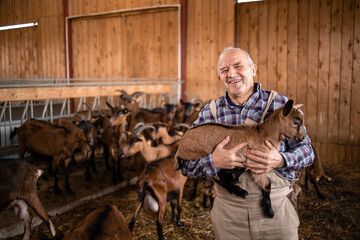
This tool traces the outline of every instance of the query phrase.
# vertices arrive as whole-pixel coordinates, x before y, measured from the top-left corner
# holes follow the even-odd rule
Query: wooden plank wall
[[[40,0],[33,1],[31,0],[2,0],[0,3],[0,25],[2,26],[32,22],[38,22],[38,27],[9,30],[0,32],[0,78],[65,78],[65,60],[64,27],[63,1],[59,0],[54,1]]]
[[[273,89],[292,98],[299,103],[303,103],[307,129],[312,140],[319,152],[324,162],[331,164],[343,164],[360,165],[360,125],[358,121],[360,117],[360,98],[358,93],[360,89],[360,70],[359,66],[360,50],[360,17],[359,0],[275,0],[271,1],[236,4],[236,46],[248,51],[257,65],[259,72],[257,78],[264,88]]]
[[[224,94],[223,87],[217,79],[217,63],[219,55],[224,48],[230,46],[234,46],[235,34],[234,36],[235,17],[234,0],[197,0],[195,1],[187,0],[187,47],[186,51],[187,71],[186,70],[187,78],[186,88],[190,98],[197,94],[205,100],[216,98]]]

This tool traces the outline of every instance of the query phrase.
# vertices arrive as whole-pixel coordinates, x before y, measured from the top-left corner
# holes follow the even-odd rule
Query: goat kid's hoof
[[[181,221],[177,221],[176,225],[179,227],[184,227],[184,223]]]
[[[271,204],[262,203],[262,205],[263,211],[266,216],[270,218],[273,218],[274,216],[274,212],[271,206]]]
[[[248,193],[246,190],[239,188],[241,187],[235,186],[238,188],[234,188],[232,192],[234,194],[237,196],[244,198],[247,198],[245,197],[249,194]]]

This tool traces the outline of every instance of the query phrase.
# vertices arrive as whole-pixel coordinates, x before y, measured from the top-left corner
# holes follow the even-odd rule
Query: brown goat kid
[[[126,223],[126,220],[121,211],[119,211],[117,207],[108,205],[105,209],[97,210],[93,211],[84,218],[73,228],[65,232],[58,232],[53,239],[76,240],[90,239],[95,240],[129,240],[133,239],[131,234]],[[43,231],[43,225],[41,225],[39,232],[39,239],[43,240],[48,239],[45,235]],[[57,216],[57,220],[61,227],[61,220],[59,216]]]
[[[55,229],[47,213],[40,202],[37,192],[37,181],[42,172],[28,162],[10,159],[12,160],[3,160],[0,163],[0,211],[10,208],[14,208],[15,215],[18,215],[24,221],[25,227],[25,231],[23,236],[23,240],[28,240],[30,237],[31,216],[27,208],[30,207],[38,214],[40,218],[44,220],[53,236],[55,235]]]
[[[172,219],[176,222],[177,226],[184,226],[180,219],[181,209],[181,203],[183,195],[183,189],[187,179],[181,174],[180,170],[175,170],[175,164],[176,162],[174,156],[171,156],[166,158],[157,160],[147,164],[147,165],[138,178],[138,200],[134,216],[129,224],[130,231],[132,232],[137,218],[142,207],[146,210],[157,212],[157,221],[156,221],[158,237],[160,240],[164,239],[162,229],[167,201],[170,201],[172,210]],[[175,203],[173,202],[177,197],[177,216],[175,219]]]
[[[244,125],[232,125],[213,123],[203,124],[195,127],[187,131],[181,140],[176,156],[177,160],[195,160],[210,154],[215,148],[225,137],[230,136],[230,141],[224,148],[230,149],[241,143],[246,142],[247,146],[237,152],[237,156],[242,156],[249,149],[253,149],[268,152],[269,150],[264,141],[268,139],[275,148],[279,147],[285,136],[293,139],[296,141],[302,141],[306,136],[303,124],[303,113],[298,107],[293,105],[293,100],[289,100],[284,107],[277,110],[264,122],[254,126]],[[218,173],[218,178],[214,178],[215,181],[231,193],[244,198],[248,193],[243,189],[235,185],[241,173],[246,170],[243,168],[232,170],[220,170]],[[274,215],[271,205],[270,197],[271,181],[265,174],[252,174],[255,181],[262,190],[263,196],[261,205],[266,216],[272,218]],[[232,172],[236,176],[234,179]]]

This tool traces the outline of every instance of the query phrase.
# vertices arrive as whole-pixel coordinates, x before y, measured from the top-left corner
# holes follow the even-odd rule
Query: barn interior
[[[256,1],[214,0],[36,0],[0,0],[0,159],[19,158],[18,137],[10,139],[11,132],[33,117],[52,123],[60,118],[71,117],[82,111],[106,112],[117,105],[124,90],[129,95],[140,91],[139,108],[153,109],[163,107],[164,101],[177,105],[182,100],[200,99],[204,102],[221,97],[226,93],[218,80],[217,61],[223,49],[230,46],[242,48],[248,52],[257,67],[255,81],[260,82],[262,87],[287,96],[296,103],[302,103],[307,133],[321,160],[325,172],[333,181],[321,181],[320,189],[326,198],[321,200],[310,183],[308,190],[304,184],[304,170],[299,182],[302,188],[299,198],[299,239],[360,239],[357,227],[360,223],[360,190],[357,183],[360,178],[360,95],[355,93],[360,91],[360,0],[278,0]],[[74,194],[63,193],[60,197],[53,193],[53,175],[47,180],[39,177],[38,196],[53,220],[57,212],[61,214],[65,229],[70,229],[87,214],[108,204],[117,206],[129,224],[135,210],[136,198],[136,179],[140,168],[131,162],[121,161],[121,171],[125,180],[114,184],[103,160],[103,148],[98,148],[95,159],[98,171],[89,182],[85,178],[85,163],[80,154],[76,154],[77,164],[71,163],[71,182]],[[185,186],[183,205],[184,228],[177,227],[168,217],[164,224],[164,235],[166,239],[215,239],[210,220],[210,209],[202,206],[202,190],[204,182],[200,182],[198,194],[194,200],[190,200],[194,182],[188,180]],[[8,209],[0,212],[0,239],[22,239],[23,223]],[[134,239],[157,239],[156,215],[142,213],[137,221],[133,235]],[[41,220],[34,218],[32,224],[31,239],[36,239]],[[49,163],[46,159],[38,162],[38,168],[46,169]],[[63,189],[64,170],[60,169],[60,184]],[[26,27],[14,26],[29,23]],[[167,206],[168,214],[172,210]]]

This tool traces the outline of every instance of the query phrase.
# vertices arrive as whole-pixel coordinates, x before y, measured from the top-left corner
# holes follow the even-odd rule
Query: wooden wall
[[[195,1],[187,0],[187,49],[186,53],[187,63],[187,73],[186,89],[190,97],[196,94],[200,95],[202,99],[206,100],[216,98],[224,94],[223,88],[217,78],[217,63],[219,55],[223,49],[229,46],[234,46],[235,34],[234,28],[235,24],[235,17],[234,0],[197,0]]]
[[[236,45],[248,51],[257,65],[259,70],[257,80],[261,82],[263,87],[275,90],[292,98],[298,103],[304,103],[303,109],[306,119],[306,124],[309,135],[319,151],[324,161],[332,164],[341,163],[358,165],[360,161],[360,126],[359,122],[360,116],[360,49],[360,0],[275,0],[271,1],[237,4],[236,11]]]
[[[32,22],[37,22],[40,24],[35,28],[28,28],[0,31],[0,78],[65,78],[65,63],[64,26],[63,3],[61,0],[38,0],[34,1],[30,0],[0,0],[0,26]]]
[[[356,121],[360,116],[359,78],[360,64],[359,57],[360,25],[359,0],[276,0],[235,5],[234,0],[186,0],[186,89],[190,97],[198,93],[203,100],[215,98],[225,93],[217,78],[216,65],[220,52],[227,46],[238,46],[249,51],[259,70],[256,80],[260,81],[265,88],[274,89],[304,104],[307,128],[312,139],[325,162],[360,165],[360,125]],[[177,51],[173,51],[178,41],[177,30],[177,17],[174,11],[170,9],[166,11],[129,15],[121,14],[111,17],[73,19],[71,28],[73,77],[97,77],[109,78],[132,77],[154,77],[159,78],[176,77],[178,73],[177,64],[170,59],[178,59]],[[0,25],[39,21],[39,27],[0,32],[0,78],[66,78],[65,57],[65,34],[64,15],[73,16],[144,7],[157,5],[159,0],[109,0],[105,1],[93,0],[0,0]],[[161,0],[162,5],[180,4],[181,0]],[[145,59],[143,52],[150,57]]]

